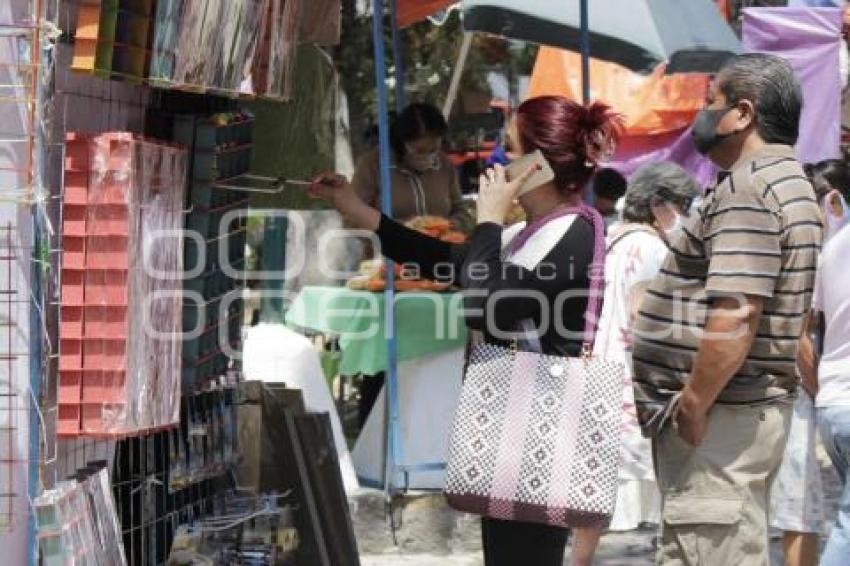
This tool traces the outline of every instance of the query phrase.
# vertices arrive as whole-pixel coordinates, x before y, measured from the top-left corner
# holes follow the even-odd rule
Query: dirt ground
[[[354,526],[361,554],[361,566],[482,566],[478,518],[458,514],[447,507],[440,496],[434,494],[414,496],[408,499],[401,510],[395,509],[396,524],[400,524],[394,540],[386,518],[383,493],[374,491],[363,491],[353,502]],[[650,528],[626,533],[610,533],[603,538],[594,563],[600,566],[649,566],[653,564],[655,528]],[[826,494],[829,522],[834,519],[840,493],[839,481],[822,450],[820,458]],[[773,532],[771,538],[772,565],[782,565],[780,532]]]

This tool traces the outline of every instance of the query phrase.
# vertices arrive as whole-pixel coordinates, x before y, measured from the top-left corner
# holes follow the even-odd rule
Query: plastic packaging
[[[297,46],[301,30],[301,0],[163,0],[157,5],[150,78],[156,85],[192,90],[219,92],[225,94],[252,94],[277,99],[288,99],[291,93]],[[316,30],[327,36],[327,30]]]
[[[69,284],[63,284],[63,320],[60,329],[60,435],[122,436],[173,425],[179,421],[180,366],[182,354],[183,205],[186,185],[187,157],[184,149],[124,133],[111,133],[89,138],[82,149],[82,136],[71,137],[77,159],[66,159],[66,182],[82,183],[81,167],[87,167],[85,205],[73,204],[73,191],[66,191],[63,212],[74,211],[80,224],[63,222],[64,247],[80,251],[72,257],[66,250],[62,274]]]
[[[123,546],[122,535],[116,512],[116,508],[106,467],[92,474],[80,473],[80,479],[61,482],[54,488],[43,492],[34,502],[37,520],[39,542],[44,565],[49,566],[121,566],[127,564]]]

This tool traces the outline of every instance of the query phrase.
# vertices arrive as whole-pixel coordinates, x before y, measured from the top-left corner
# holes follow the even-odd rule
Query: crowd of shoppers
[[[803,166],[795,156],[803,98],[790,64],[773,55],[750,54],[733,57],[713,79],[707,101],[692,127],[695,146],[723,171],[715,185],[704,190],[684,170],[670,163],[651,163],[624,180],[599,166],[616,142],[621,122],[615,111],[599,103],[586,107],[556,96],[531,99],[520,106],[507,132],[517,156],[540,150],[555,172],[553,181],[519,194],[532,169],[511,180],[500,165],[482,175],[475,227],[467,244],[451,245],[417,233],[379,213],[359,177],[353,184],[331,173],[317,179],[313,192],[333,203],[352,226],[373,230],[384,254],[397,261],[420,264],[422,273],[437,277],[437,266],[449,264],[453,284],[471,293],[465,304],[472,338],[504,346],[501,333],[527,321],[561,320],[537,336],[544,354],[571,357],[582,355],[580,336],[587,297],[556,300],[560,294],[589,288],[594,236],[591,221],[573,212],[596,174],[596,206],[608,219],[604,299],[593,354],[622,363],[627,368],[623,389],[622,458],[615,511],[609,524],[576,525],[572,554],[573,565],[590,564],[603,529],[628,530],[651,522],[660,525],[657,562],[664,565],[768,565],[768,526],[783,530],[787,564],[817,564],[819,538],[827,523],[815,449],[817,428],[844,488],[839,513],[819,563],[829,566],[850,563],[850,285],[850,171],[842,160]],[[482,526],[486,565],[562,565],[568,531],[553,526],[484,518]],[[421,123],[424,136],[396,147],[396,160],[420,172],[439,162],[437,141],[444,129]],[[506,214],[518,200],[529,222],[507,227]]]

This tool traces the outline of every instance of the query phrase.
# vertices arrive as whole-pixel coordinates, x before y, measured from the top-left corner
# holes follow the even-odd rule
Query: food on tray
[[[359,290],[363,291],[368,289],[369,283],[372,279],[368,276],[359,275],[349,280],[346,284],[347,287],[352,290]]]
[[[387,273],[385,260],[381,258],[376,258],[361,262],[357,276],[347,282],[347,287],[354,290],[365,290],[373,292],[383,292],[386,288]],[[419,216],[408,221],[405,226],[452,244],[458,244],[466,241],[466,235],[452,228],[451,222],[447,219],[435,216]],[[420,273],[413,267],[395,263],[393,269],[394,273],[395,289],[400,292],[446,291],[450,288],[449,284],[437,282],[420,278]]]
[[[463,244],[466,240],[466,235],[462,232],[450,230],[441,235],[440,238],[442,241],[453,244]]]
[[[439,292],[448,290],[450,287],[447,283],[442,283],[429,280],[417,279],[397,279],[395,282],[395,290],[398,292]],[[386,290],[386,279],[365,279],[361,276],[350,280],[347,284],[348,288],[355,290],[364,290],[372,292],[382,292]]]
[[[420,216],[410,219],[406,224],[406,226],[412,229],[425,233],[436,234],[434,237],[438,237],[451,229],[451,222],[445,218],[434,216]]]

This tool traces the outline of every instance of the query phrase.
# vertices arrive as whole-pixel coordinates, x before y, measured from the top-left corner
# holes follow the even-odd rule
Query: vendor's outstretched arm
[[[398,263],[413,264],[417,267],[422,277],[452,284],[456,283],[459,272],[469,248],[469,244],[450,244],[411,229],[381,214],[376,234],[380,242],[380,249],[382,254]]]
[[[332,203],[345,220],[346,225],[353,229],[367,230],[375,233],[380,243],[380,253],[399,263],[417,264],[421,276],[447,283],[454,283],[467,249],[467,245],[454,245],[435,239],[408,228],[383,215],[374,207],[365,202],[343,176],[329,173],[318,176],[311,188],[311,195],[327,200]]]

